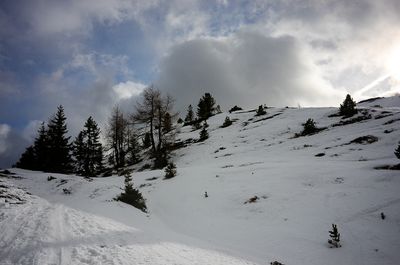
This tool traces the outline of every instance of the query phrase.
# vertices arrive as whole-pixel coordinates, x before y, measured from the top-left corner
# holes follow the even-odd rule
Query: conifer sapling
[[[208,139],[209,135],[206,128],[208,127],[208,123],[207,125],[206,121],[203,125],[203,127],[201,131],[200,132],[200,136],[199,141],[203,141],[207,139]]]
[[[257,116],[265,115],[266,113],[266,112],[263,107],[264,106],[260,105],[257,110],[256,115]]]
[[[131,205],[140,210],[144,212],[147,212],[147,207],[145,203],[145,200],[142,195],[138,190],[133,188],[132,178],[131,178],[130,174],[126,174],[125,177],[125,187],[124,192],[119,195],[119,196],[115,199]]]
[[[400,142],[397,148],[397,150],[396,148],[394,153],[399,160],[400,158]]]
[[[348,93],[344,101],[340,106],[339,110],[339,114],[346,117],[350,117],[357,113],[357,109],[355,108],[356,104],[349,94]]]
[[[232,122],[228,116],[225,118],[225,120],[222,126],[224,128],[229,126],[233,123]]]
[[[165,179],[169,179],[175,177],[177,173],[176,166],[173,162],[170,162],[165,169],[165,175],[164,177]]]
[[[338,248],[341,247],[340,240],[340,233],[338,231],[337,226],[336,224],[332,224],[332,231],[329,231],[329,236],[330,234],[331,239],[328,240],[328,243],[332,246],[330,247],[334,247]]]

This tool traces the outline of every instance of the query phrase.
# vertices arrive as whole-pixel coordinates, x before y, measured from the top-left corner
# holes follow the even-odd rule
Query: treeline
[[[49,120],[47,125],[43,122],[32,145],[28,147],[14,166],[25,169],[59,173],[73,173],[84,176],[91,177],[111,174],[112,170],[119,170],[126,166],[136,164],[145,158],[151,160],[153,168],[163,168],[168,164],[169,154],[175,144],[173,124],[178,114],[173,110],[174,104],[174,99],[168,95],[164,95],[157,89],[151,86],[144,90],[132,113],[128,114],[123,113],[119,107],[114,107],[112,111],[103,135],[95,120],[91,116],[87,119],[81,131],[72,141],[68,133],[66,118],[63,107],[59,106],[56,113]],[[219,106],[215,106],[215,99],[207,92],[199,101],[195,117],[192,106],[188,107],[184,125],[191,125],[201,127],[200,122],[221,111]],[[104,135],[104,146],[100,139]],[[180,118],[177,122],[184,122]]]
[[[67,127],[66,118],[63,107],[59,106],[55,115],[49,121],[47,125],[43,122],[34,141],[33,145],[29,146],[21,156],[19,160],[14,166],[20,168],[50,172],[61,173],[70,173],[74,172],[89,177],[98,175],[104,170],[103,159],[103,147],[100,141],[100,130],[96,122],[90,116],[86,121],[83,129],[71,144]]]

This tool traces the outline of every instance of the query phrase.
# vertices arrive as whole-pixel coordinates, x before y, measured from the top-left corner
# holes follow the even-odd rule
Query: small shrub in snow
[[[274,261],[269,263],[272,265],[285,265],[283,263],[276,261]]]
[[[376,136],[370,135],[365,135],[367,136],[362,136],[355,139],[350,142],[351,143],[362,144],[366,145],[364,144],[370,144],[375,142],[379,140],[378,139]]]
[[[310,118],[311,119],[309,119],[305,122],[303,126],[303,130],[302,134],[305,135],[309,135],[315,133],[317,130],[314,120]]]
[[[229,126],[233,123],[232,122],[228,116],[225,118],[225,120],[222,126],[220,127],[224,128]]]
[[[245,202],[244,204],[253,203],[257,202],[259,199],[259,197],[258,196],[254,196],[252,197]]]
[[[206,198],[208,198],[208,194],[206,190],[204,196]]]
[[[170,162],[165,169],[165,175],[164,177],[165,179],[169,179],[175,177],[177,173],[176,166],[173,162]]]
[[[184,121],[183,122],[182,118],[179,118],[177,121],[178,124],[182,124]]]
[[[381,213],[381,218],[383,221],[386,217],[386,216],[382,211]]]
[[[264,106],[260,105],[257,110],[256,115],[257,116],[265,115],[266,113],[266,112],[263,107]]]
[[[328,240],[328,243],[332,246],[330,247],[334,247],[338,248],[341,247],[340,240],[340,233],[338,231],[337,226],[336,224],[332,224],[332,231],[329,231],[329,236],[330,234],[331,239]]]
[[[399,160],[400,158],[400,142],[397,148],[397,150],[396,148],[394,153]]]
[[[51,176],[48,176],[47,180],[50,181],[56,179],[56,178],[50,175]]]
[[[132,179],[130,175],[126,173],[125,178],[125,187],[124,192],[119,195],[119,196],[115,199],[131,205],[140,210],[144,212],[147,212],[147,207],[145,203],[145,200],[142,195],[138,190],[133,188]]]
[[[325,129],[326,128],[317,128],[313,119],[309,118],[303,125],[303,131],[300,133],[296,133],[295,136],[296,137],[311,135],[315,134]]]
[[[71,194],[71,190],[66,188],[64,188],[63,191],[63,193],[68,195]]]
[[[236,104],[235,106],[230,109],[229,112],[230,113],[237,111],[242,110],[242,108],[237,106]]]

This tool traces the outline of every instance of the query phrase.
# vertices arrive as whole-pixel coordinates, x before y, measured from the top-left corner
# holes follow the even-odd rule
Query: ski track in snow
[[[96,216],[70,208],[60,204],[52,204],[40,198],[35,198],[25,204],[11,206],[2,210],[6,217],[0,221],[0,265],[61,264],[148,264],[236,264],[249,265],[255,264],[216,252],[187,246],[175,243],[158,241],[142,233],[136,229],[106,218]]]

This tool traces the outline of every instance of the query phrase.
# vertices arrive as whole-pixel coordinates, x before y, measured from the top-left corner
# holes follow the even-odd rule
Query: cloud
[[[22,133],[22,137],[28,141],[31,142],[37,137],[37,133],[43,121],[35,120],[31,120],[33,121],[29,121],[29,122],[23,130]]]
[[[227,108],[236,104],[246,107],[253,107],[265,103],[270,106],[303,105],[313,106],[321,104],[337,104],[341,94],[334,90],[328,82],[322,78],[312,61],[308,59],[308,53],[295,38],[289,36],[271,37],[252,30],[244,30],[225,38],[207,38],[188,41],[174,47],[161,64],[159,78],[156,83],[159,88],[173,95],[177,100],[179,110],[186,108],[182,104],[196,104],[201,95],[207,92],[212,93],[221,106]]]
[[[23,151],[27,145],[27,141],[23,138],[7,124],[0,124],[0,168],[9,167],[16,162],[16,160]]]
[[[114,92],[117,94],[118,99],[129,99],[136,96],[140,95],[140,93],[144,90],[146,86],[144,84],[131,81],[126,81],[128,82],[122,82],[115,85],[113,87]]]
[[[32,138],[36,120],[47,120],[60,103],[65,106],[69,131],[73,136],[80,130],[88,116],[92,115],[100,125],[104,126],[113,106],[118,103],[125,111],[131,111],[138,94],[146,84],[154,81],[159,88],[175,96],[179,111],[185,110],[188,104],[196,104],[203,92],[211,92],[224,109],[236,103],[249,108],[265,103],[269,105],[335,105],[342,100],[344,90],[367,97],[399,92],[399,82],[394,78],[373,86],[368,85],[388,74],[389,67],[398,69],[396,55],[400,49],[400,2],[396,0],[356,0],[240,1],[156,0],[141,1],[117,0],[37,0],[31,1],[13,0],[0,3],[0,105],[1,121],[12,127],[9,137],[18,131],[21,138]]]
[[[0,124],[0,154],[4,153],[7,149],[8,148],[8,144],[7,141],[6,141],[11,129],[9,125],[5,124]]]
[[[333,0],[323,1],[305,0],[292,3],[287,2],[275,10],[275,19],[271,20],[266,17],[257,25],[261,27],[263,22],[269,21],[268,28],[273,36],[290,35],[295,37],[308,47],[312,61],[317,62],[320,70],[326,79],[330,80],[334,87],[345,89],[352,94],[379,78],[387,74],[389,69],[388,62],[392,55],[393,51],[400,50],[400,30],[397,26],[400,22],[400,2],[395,0],[372,1],[374,0],[357,1]],[[375,93],[368,93],[365,97],[371,96]]]

